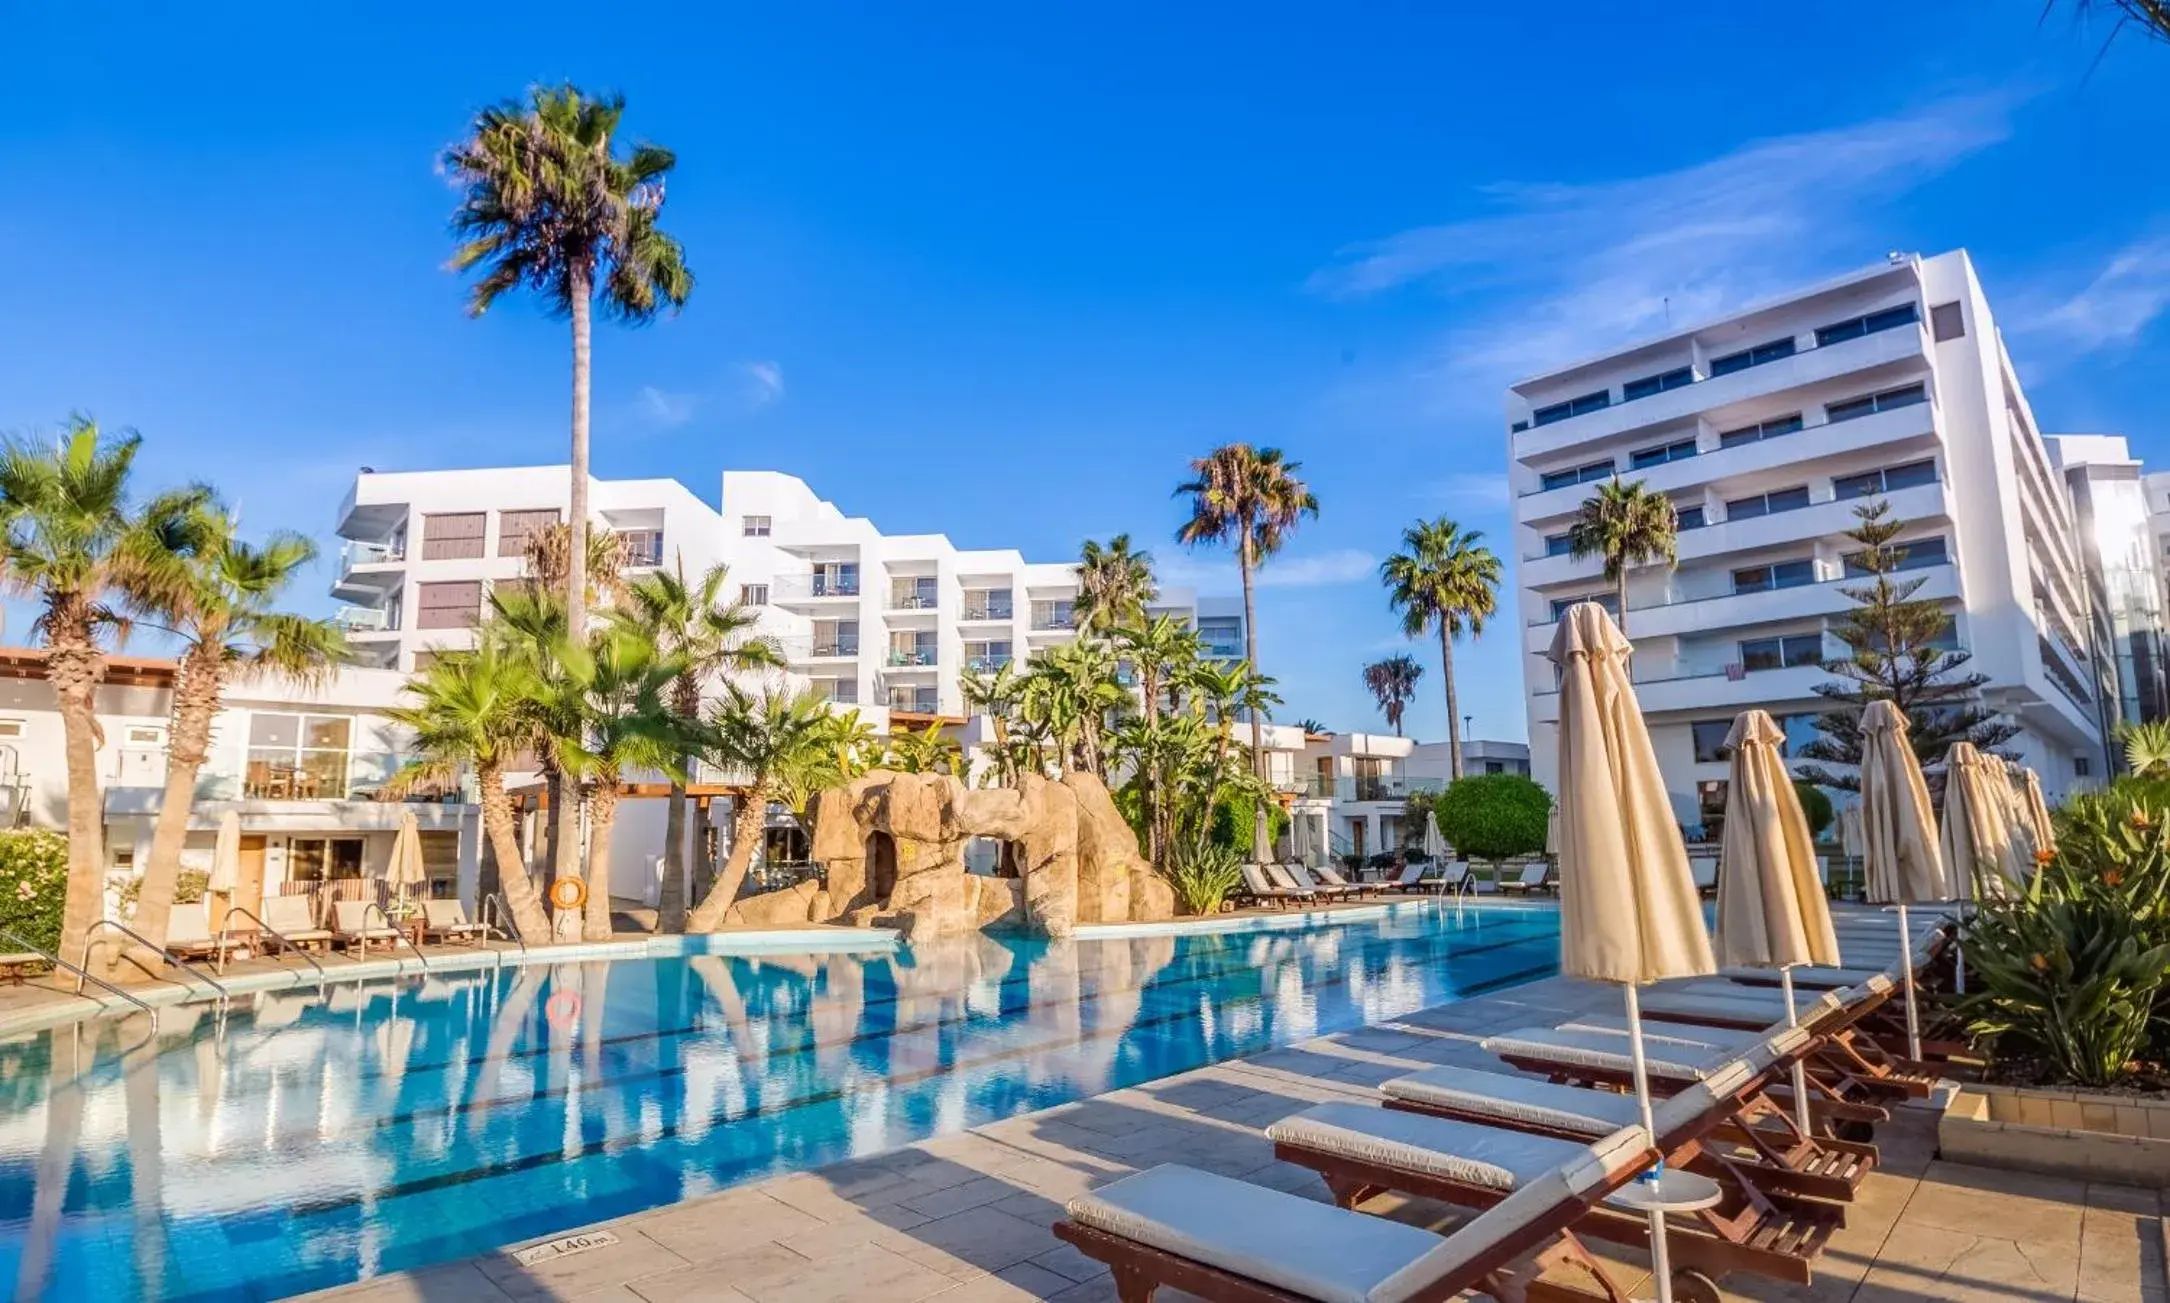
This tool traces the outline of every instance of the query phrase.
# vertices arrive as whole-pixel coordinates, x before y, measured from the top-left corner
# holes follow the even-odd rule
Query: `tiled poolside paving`
[[[1323,1099],[1375,1100],[1377,1082],[1433,1063],[1500,1067],[1476,1045],[1488,1033],[1617,1005],[1614,991],[1556,978],[1195,1071],[809,1173],[793,1175],[603,1224],[615,1242],[524,1267],[504,1253],[366,1282],[317,1297],[352,1302],[548,1299],[606,1303],[901,1303],[1045,1299],[1084,1303],[1116,1299],[1108,1273],[1054,1238],[1049,1228],[1070,1196],[1143,1167],[1175,1161],[1323,1199],[1326,1193],[1313,1173],[1275,1161],[1261,1128]],[[2159,1198],[2154,1191],[2008,1173],[1935,1160],[1933,1113],[1908,1108],[1879,1133],[1884,1165],[1864,1184],[1806,1288],[1737,1275],[1727,1281],[1729,1299],[1867,1303],[1920,1299],[2166,1303]],[[1466,1214],[1437,1205],[1381,1199],[1367,1209],[1444,1230]],[[1622,1283],[1648,1284],[1636,1258],[1614,1257]]]

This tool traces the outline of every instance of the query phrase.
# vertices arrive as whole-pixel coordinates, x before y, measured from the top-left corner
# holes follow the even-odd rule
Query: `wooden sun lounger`
[[[1657,1159],[1641,1127],[1628,1127],[1537,1176],[1444,1238],[1427,1231],[1185,1167],[1166,1165],[1122,1179],[1071,1201],[1054,1234],[1112,1270],[1119,1303],[1147,1303],[1164,1286],[1214,1303],[1445,1303],[1473,1290],[1499,1297],[1578,1303],[1625,1303],[1627,1296],[1572,1230],[1594,1206]],[[1535,1277],[1554,1263],[1577,1267],[1596,1285],[1595,1291]]]
[[[369,918],[370,902],[358,901],[341,901],[334,904],[334,929],[342,942],[366,957],[371,942],[383,942],[387,950],[396,950],[400,933],[390,925],[372,924]]]
[[[1503,892],[1525,894],[1550,888],[1551,865],[1546,861],[1526,865],[1515,880],[1499,880],[1495,885]]]
[[[466,917],[463,904],[457,900],[433,900],[422,901],[424,920],[424,934],[428,939],[472,943],[486,938],[489,929],[485,924],[470,922]]]
[[[1271,901],[1277,907],[1288,901],[1307,902],[1316,898],[1310,893],[1275,885],[1268,879],[1259,865],[1250,863],[1240,865],[1244,886],[1243,895],[1255,903],[1263,905]]]
[[[1295,892],[1308,899],[1315,901],[1321,898],[1339,899],[1348,893],[1322,888],[1310,879],[1307,873],[1300,873],[1285,865],[1274,863],[1264,863],[1259,866],[1267,881],[1285,890]]]
[[[1325,890],[1338,891],[1349,897],[1354,898],[1376,893],[1384,889],[1384,883],[1349,882],[1332,865],[1322,864],[1315,867],[1291,866],[1301,877],[1307,875],[1313,879]]]
[[[1449,1118],[1334,1101],[1316,1106],[1268,1128],[1278,1158],[1319,1172],[1339,1206],[1352,1207],[1377,1194],[1399,1192],[1482,1209],[1512,1194],[1529,1175],[1570,1159],[1586,1143]],[[1719,1276],[1743,1270],[1796,1284],[1811,1282],[1813,1261],[1845,1219],[1841,1205],[1762,1188],[1737,1167],[1710,1158],[1705,1139],[1752,1097],[1780,1055],[1769,1044],[1661,1104],[1654,1117],[1658,1148],[1672,1163],[1695,1168],[1718,1180],[1726,1196],[1719,1205],[1684,1218],[1670,1242],[1675,1263]],[[1582,1236],[1647,1248],[1649,1225],[1645,1216],[1597,1207],[1575,1225]]]

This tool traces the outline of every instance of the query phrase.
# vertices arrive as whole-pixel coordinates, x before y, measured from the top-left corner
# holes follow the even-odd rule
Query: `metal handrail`
[[[101,927],[108,927],[120,932],[145,947],[158,952],[182,970],[198,978],[211,987],[222,1002],[231,999],[231,994],[224,985],[206,973],[199,971],[199,966],[193,961],[184,958],[162,945],[153,942],[148,938],[114,919],[106,918],[95,921],[85,932],[86,956],[89,952],[89,936]],[[82,972],[78,970],[77,994],[81,994]]]
[[[366,927],[366,920],[370,911],[374,910],[385,923],[387,929],[393,933],[396,943],[405,944],[415,954],[425,971],[429,970],[428,960],[402,929],[393,922],[381,905],[374,901],[370,901],[365,904],[362,917]]]
[[[288,951],[298,955],[311,965],[318,973],[320,994],[328,977],[325,968],[305,950],[276,930],[249,909],[236,905],[228,905],[228,920],[234,915],[240,915],[255,923],[258,929],[272,936]]]
[[[107,991],[133,1004],[150,1018],[152,1027],[155,1033],[158,1017],[157,1010],[144,1001],[113,984],[62,958],[58,955],[5,929],[0,929],[0,938],[23,949],[37,954],[58,967],[78,974],[77,995],[82,999],[81,982],[86,978]]]
[[[490,921],[493,915],[500,921],[494,926],[498,932],[514,942],[519,948],[524,963],[529,955],[524,940],[519,934],[508,903],[500,892],[492,892],[482,897],[480,908],[483,923],[486,928],[493,926]],[[515,926],[507,926],[508,921]]]

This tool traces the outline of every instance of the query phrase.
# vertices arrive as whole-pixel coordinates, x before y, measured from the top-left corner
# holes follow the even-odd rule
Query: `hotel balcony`
[[[892,648],[887,651],[884,664],[892,668],[931,668],[937,664],[938,652],[935,647]]]
[[[1840,578],[1775,589],[1648,602],[1630,601],[1627,625],[1636,640],[1703,634],[1719,630],[1814,617],[1838,617],[1857,605],[1840,590],[1870,582],[1861,578]],[[1925,601],[1956,601],[1961,595],[1956,565],[1948,563],[1902,572],[1896,578],[1905,581],[1922,580],[1914,598]],[[1557,632],[1558,618],[1540,617],[1525,631],[1525,650],[1536,654],[1548,650]]]
[[[887,687],[885,703],[891,712],[926,715],[939,714],[939,694],[936,688],[898,685]]]
[[[1710,711],[1770,708],[1778,703],[1820,701],[1814,686],[1835,680],[1820,664],[1745,672],[1739,665],[1699,660],[1683,663],[1654,660],[1646,676],[1638,659],[1633,677],[1638,704],[1645,716],[1691,710]],[[1533,718],[1537,723],[1558,723],[1560,693],[1555,689],[1532,694]],[[1834,654],[1840,646],[1835,639],[1827,639],[1826,655]]]
[[[967,591],[959,619],[966,623],[995,622],[1008,623],[1014,619],[1014,608],[1009,593],[1003,590]]]
[[[860,653],[860,645],[856,638],[820,637],[792,637],[781,641],[786,660],[795,663],[817,660],[848,659],[856,658]]]
[[[861,589],[859,579],[855,576],[816,573],[778,576],[770,582],[770,599],[772,604],[793,605],[810,602],[826,602],[839,599],[858,599]]]
[[[1341,801],[1375,801],[1402,802],[1412,795],[1438,792],[1443,789],[1446,780],[1434,777],[1414,777],[1402,775],[1380,775],[1376,776],[1343,776],[1334,780],[1334,798]]]
[[[364,605],[380,603],[401,585],[404,577],[405,551],[396,544],[349,541],[341,547],[338,575],[332,586],[332,595],[346,601]]]

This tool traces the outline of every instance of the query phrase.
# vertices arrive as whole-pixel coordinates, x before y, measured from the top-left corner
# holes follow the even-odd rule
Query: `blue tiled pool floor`
[[[570,964],[262,996],[224,1020],[169,1011],[154,1045],[134,1023],[63,1029],[0,1045],[0,1270],[18,1298],[269,1298],[453,1259],[788,1171],[805,1170],[1545,976],[1556,968],[1557,918],[1549,909],[1457,908],[1425,902],[1360,919],[1258,931],[1074,941],[970,937],[878,956],[693,957]]]

